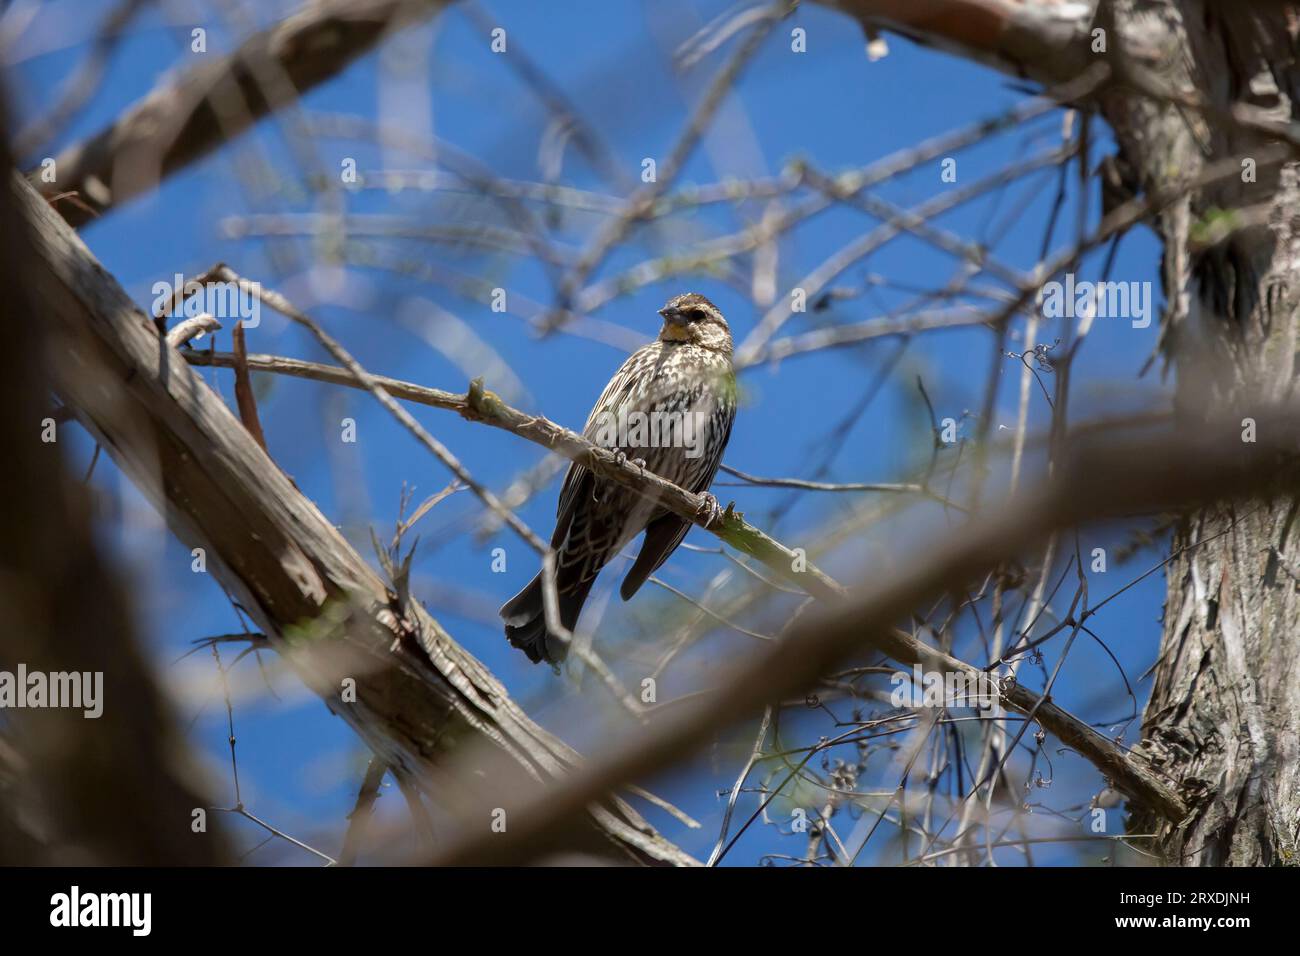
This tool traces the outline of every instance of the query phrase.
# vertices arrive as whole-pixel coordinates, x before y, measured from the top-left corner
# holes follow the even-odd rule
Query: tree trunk
[[[1129,831],[1158,834],[1154,849],[1174,865],[1294,864],[1300,827],[1300,647],[1295,628],[1300,615],[1300,535],[1293,501],[1278,501],[1243,509],[1208,509],[1187,519],[1173,537],[1162,639],[1138,751],[1183,794],[1194,809],[1179,826],[1135,811]],[[1144,191],[1174,186],[1217,160],[1246,159],[1271,140],[1266,127],[1293,123],[1300,86],[1295,57],[1300,21],[1293,4],[1263,0],[1104,0],[1090,5],[1034,0],[929,0],[823,0],[859,19],[869,32],[887,28],[917,41],[1050,86],[1070,80],[1091,62],[1107,62],[1113,78],[1095,102],[1117,136],[1128,186]],[[1289,396],[1293,385],[1300,256],[1300,170],[1295,163],[1243,171],[1243,179],[1200,191],[1171,206],[1153,224],[1164,243],[1162,277],[1167,304],[1161,332],[1162,352],[1177,371],[1179,408],[1185,415]]]
[[[1300,535],[1291,532],[1297,503],[1285,500],[1210,508],[1185,519],[1174,534],[1161,643],[1138,750],[1178,788],[1191,810],[1178,826],[1135,811],[1129,830],[1160,834],[1154,848],[1172,865],[1283,865],[1295,862],[1300,820],[1300,748],[1295,730],[1300,723],[1300,576]],[[1159,219],[1167,309],[1163,329],[1165,352],[1178,372],[1178,410],[1188,417],[1227,407],[1244,407],[1289,396],[1293,383],[1300,248],[1296,163],[1252,171],[1246,162],[1242,178],[1189,196]],[[1121,59],[1130,45],[1151,52],[1133,60],[1159,87],[1196,97],[1203,109],[1117,93],[1104,106],[1142,189],[1166,186],[1216,160],[1248,158],[1268,141],[1262,125],[1293,121],[1300,78],[1294,62],[1297,23],[1282,4],[1223,3],[1206,0],[1154,3],[1129,0],[1113,5]],[[1221,238],[1205,236],[1223,223],[1221,209],[1252,210],[1233,214]]]

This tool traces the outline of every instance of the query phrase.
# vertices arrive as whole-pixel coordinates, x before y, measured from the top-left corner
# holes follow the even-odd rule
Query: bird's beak
[[[687,319],[685,313],[678,309],[669,307],[665,307],[657,311],[666,321],[676,325],[683,325],[687,324]]]

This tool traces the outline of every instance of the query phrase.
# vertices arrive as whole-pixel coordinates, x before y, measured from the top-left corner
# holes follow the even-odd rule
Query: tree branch
[[[1049,0],[823,0],[824,5],[844,12],[860,21],[869,37],[886,28],[918,43],[991,66],[1000,71],[1050,84],[1067,80],[1084,71],[1094,60],[1089,44],[1092,19],[1092,4]]]
[[[333,77],[399,25],[437,11],[450,0],[320,0],[245,40],[234,53],[171,77],[99,133],[62,151],[55,159],[55,181],[45,182],[36,171],[28,175],[32,184],[43,196],[74,195],[81,201],[60,203],[59,213],[76,228],[121,203],[154,188],[164,178],[203,157],[309,89]]]
[[[552,835],[596,794],[662,769],[701,746],[703,726],[716,731],[753,714],[771,701],[801,692],[868,641],[901,663],[921,663],[932,669],[971,672],[968,666],[893,629],[891,623],[1003,561],[1012,560],[1056,530],[1096,520],[1189,507],[1222,498],[1275,493],[1300,487],[1294,468],[1280,468],[1300,442],[1300,409],[1259,406],[1247,412],[1258,423],[1258,443],[1241,442],[1239,415],[1156,436],[1145,430],[1116,434],[1114,429],[1093,429],[1073,436],[1055,474],[962,531],[917,549],[917,559],[894,570],[874,569],[854,600],[825,605],[796,622],[786,637],[742,662],[714,682],[719,689],[686,704],[646,730],[616,741],[583,772],[549,788],[499,779],[493,781],[494,793],[511,793],[511,840],[495,842],[474,831],[462,830],[459,841],[436,861],[445,864],[517,859],[540,832]],[[1118,789],[1171,821],[1180,820],[1187,810],[1183,800],[1150,771],[1092,729],[1071,719],[1068,726],[1057,722],[1069,715],[1027,688],[1014,685],[1003,689],[1004,703],[1026,712],[1102,769]]]
[[[212,865],[231,861],[227,828],[208,817],[206,829],[193,829],[207,801],[198,762],[191,758],[173,704],[157,685],[151,660],[133,632],[131,602],[117,572],[117,561],[96,532],[93,495],[69,472],[63,426],[47,416],[56,349],[50,330],[35,320],[48,305],[35,278],[38,263],[24,207],[12,189],[0,193],[0,229],[7,247],[0,259],[0,322],[6,330],[0,360],[0,445],[8,450],[0,490],[0,669],[26,665],[31,675],[44,674],[53,689],[59,674],[73,677],[81,707],[59,706],[58,694],[35,706],[5,705],[0,726],[0,861],[7,865]],[[9,167],[4,96],[0,89],[0,168]]]
[[[209,569],[231,593],[299,676],[397,773],[424,780],[435,803],[452,797],[464,779],[443,775],[449,754],[476,738],[505,754],[526,777],[540,781],[568,773],[580,760],[576,752],[530,720],[491,673],[466,651],[416,601],[405,605],[255,443],[224,403],[159,335],[157,329],[91,255],[74,231],[20,178],[15,178],[15,196],[34,233],[32,279],[53,344],[55,390],[188,545],[206,548]],[[629,805],[615,797],[602,797],[589,808],[591,823],[576,844],[592,852],[618,851],[640,862],[694,865],[697,861],[657,834]],[[341,693],[348,680],[355,682],[355,702]]]
[[[723,541],[753,557],[811,595],[829,600],[843,595],[843,586],[793,550],[744,520],[742,512],[724,511],[721,516],[710,516],[705,509],[706,499],[620,458],[616,454],[543,417],[529,415],[510,406],[476,380],[464,395],[379,376],[371,376],[376,384],[394,397],[456,412],[465,418],[505,430],[556,452],[590,469],[594,474],[618,482],[718,536]],[[248,355],[248,368],[365,389],[366,385],[344,368],[271,355]],[[187,350],[181,353],[192,365],[236,368],[234,354]]]
[[[792,550],[746,522],[734,512],[722,521],[710,523],[701,513],[702,498],[638,468],[547,419],[517,411],[475,382],[466,396],[371,375],[372,380],[396,397],[458,412],[466,418],[490,424],[548,448],[663,505],[748,554],[815,597],[841,605],[846,592],[840,584],[810,564],[804,572],[794,571],[796,555]],[[1026,688],[1009,684],[1003,700],[1012,709],[1031,716],[1114,780],[1118,789],[1176,819],[1183,811],[1182,801],[1151,773],[1128,759],[1122,749],[1093,730],[1087,724]],[[923,663],[934,669],[976,677],[982,673],[974,666],[928,647],[905,632],[892,628],[878,633],[869,628],[854,630],[854,640],[868,643],[902,664]],[[249,367],[360,388],[367,387],[346,369],[272,356],[248,356]],[[235,355],[188,351],[182,354],[194,365],[236,367]],[[949,581],[951,587],[962,586],[970,576]],[[997,563],[990,561],[971,570],[971,575]],[[906,608],[889,621],[900,619],[912,608]]]

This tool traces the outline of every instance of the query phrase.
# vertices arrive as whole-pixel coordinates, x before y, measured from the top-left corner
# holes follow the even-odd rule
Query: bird
[[[702,516],[718,513],[717,499],[708,493],[731,433],[737,407],[732,334],[720,309],[699,292],[674,296],[658,313],[664,321],[656,339],[633,353],[614,374],[594,406],[582,433],[589,441],[615,451],[619,457],[703,497]],[[550,543],[554,556],[554,578],[560,626],[571,635],[598,573],[639,534],[645,532],[643,544],[619,591],[627,602],[678,546],[693,523],[616,482],[596,477],[588,468],[574,462],[567,471],[558,500],[556,524]],[[568,652],[567,639],[548,628],[544,606],[544,572],[540,572],[500,609],[507,639],[534,663],[546,662],[557,668]]]

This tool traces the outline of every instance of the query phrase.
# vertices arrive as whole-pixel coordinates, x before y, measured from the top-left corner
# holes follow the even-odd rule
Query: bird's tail
[[[501,607],[499,614],[505,622],[505,633],[511,645],[523,650],[533,663],[544,661],[555,664],[562,662],[567,654],[567,642],[547,629],[544,610],[542,574],[540,572],[529,584]],[[572,633],[585,601],[594,582],[594,577],[568,590],[561,590],[558,594],[559,619],[562,626]]]

